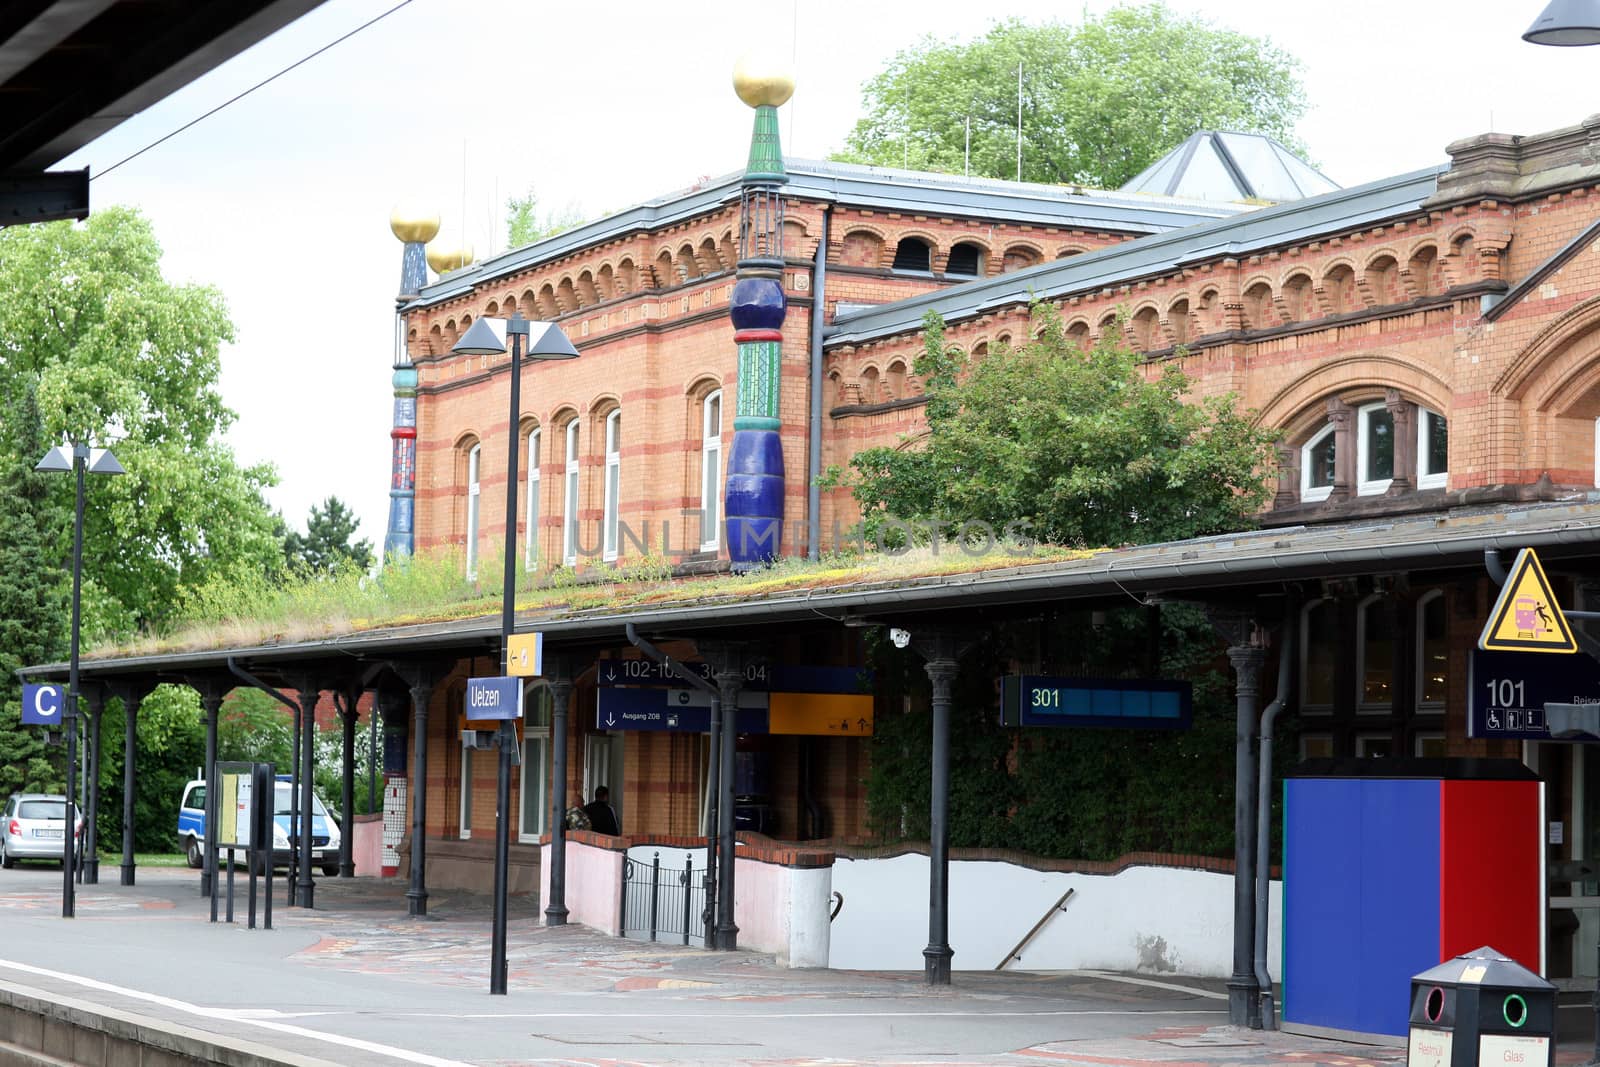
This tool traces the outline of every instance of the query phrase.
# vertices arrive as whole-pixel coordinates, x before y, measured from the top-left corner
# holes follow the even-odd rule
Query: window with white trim
[[[1301,500],[1308,502],[1325,500],[1331,493],[1335,478],[1335,452],[1336,446],[1335,427],[1330,423],[1303,445],[1301,451]]]
[[[579,525],[578,509],[579,499],[579,420],[575,418],[566,426],[565,439],[564,496],[562,552],[563,563],[569,567],[577,563]]]
[[[602,552],[604,561],[615,561],[619,553],[620,467],[620,432],[621,414],[619,409],[607,415],[604,432],[605,453],[604,497],[603,502],[603,539]]]
[[[549,813],[549,773],[552,707],[548,687],[541,684],[526,692],[525,705],[529,710],[523,724],[522,762],[519,770],[520,816],[518,826],[518,841],[537,845],[540,835],[547,829]]]
[[[525,565],[531,570],[537,566],[539,554],[539,521],[541,506],[541,483],[542,435],[540,429],[534,428],[529,434],[527,440],[526,524],[525,541]]]
[[[1430,409],[1419,407],[1417,414],[1418,432],[1416,485],[1420,489],[1445,488],[1448,477],[1448,422],[1444,416]]]
[[[466,574],[469,579],[475,579],[477,575],[479,523],[480,517],[480,489],[481,444],[474,443],[469,450],[467,459],[466,496],[466,519],[465,542]]]
[[[474,755],[479,750],[462,745],[461,754],[461,766],[458,835],[461,840],[469,840],[472,835],[472,797],[474,781]]]
[[[1395,435],[1393,415],[1382,401],[1361,406],[1358,410],[1357,429],[1357,495],[1374,495],[1388,490],[1394,476],[1395,466]]]
[[[701,551],[718,551],[720,544],[722,473],[721,452],[723,392],[719,389],[707,394],[702,405],[701,494]]]

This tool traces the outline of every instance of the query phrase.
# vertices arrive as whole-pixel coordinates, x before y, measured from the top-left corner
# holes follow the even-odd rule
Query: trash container
[[[1486,946],[1416,975],[1412,980],[1407,1067],[1553,1067],[1556,987],[1496,950]]]

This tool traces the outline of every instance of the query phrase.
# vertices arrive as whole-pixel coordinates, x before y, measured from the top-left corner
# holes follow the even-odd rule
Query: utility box
[[[1306,761],[1285,781],[1283,876],[1283,1029],[1303,1033],[1405,1042],[1409,1034],[1411,977],[1487,943],[1535,974],[1545,969],[1544,786],[1520,761],[1464,759],[1352,759]]]
[[[1407,1067],[1474,1067],[1478,1065],[1529,1067],[1552,1067],[1557,987],[1487,945],[1417,975],[1412,980]]]

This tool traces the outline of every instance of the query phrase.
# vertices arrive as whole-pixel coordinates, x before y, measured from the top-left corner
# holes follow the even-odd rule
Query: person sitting
[[[590,827],[594,832],[614,836],[620,834],[620,826],[616,812],[609,802],[609,788],[603,785],[596,788],[593,801],[582,809],[589,820]]]

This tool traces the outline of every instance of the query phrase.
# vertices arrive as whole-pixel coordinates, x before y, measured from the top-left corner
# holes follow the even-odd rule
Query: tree
[[[0,229],[0,397],[36,390],[43,440],[113,444],[127,477],[93,479],[85,529],[84,628],[86,637],[160,624],[172,610],[178,590],[239,566],[258,572],[282,571],[282,550],[262,493],[276,478],[270,466],[241,466],[221,439],[234,417],[218,393],[221,345],[234,337],[221,296],[210,287],[170,284],[160,274],[160,248],[147,221],[131,209],[112,206],[81,224],[62,222]],[[31,448],[12,425],[0,426],[0,456],[6,464],[31,462]],[[72,478],[49,478],[47,513],[71,515]],[[45,548],[46,558],[63,567],[70,551],[70,524],[57,523]]]
[[[531,186],[525,195],[507,198],[507,224],[508,246],[515,248],[572,229],[585,221],[575,205],[569,204],[559,212],[546,212],[541,219],[538,210],[538,199]]]
[[[964,173],[969,122],[971,173],[1007,179],[1017,177],[1018,69],[1021,65],[1022,180],[1118,188],[1195,131],[1208,128],[1268,134],[1297,148],[1292,129],[1307,107],[1294,59],[1264,40],[1172,13],[1161,3],[1115,8],[1078,26],[1054,22],[1031,26],[1015,19],[997,23],[983,38],[967,43],[929,38],[899,53],[863,89],[862,115],[837,158],[848,161]]]
[[[1253,425],[1228,396],[1185,402],[1189,382],[1174,362],[1147,378],[1136,354],[1117,341],[1117,330],[1107,330],[1092,351],[1082,352],[1067,338],[1055,309],[1041,303],[1033,309],[1037,340],[972,361],[945,341],[943,322],[931,311],[925,321],[925,349],[915,368],[926,384],[928,433],[924,446],[915,450],[881,447],[861,451],[852,460],[852,487],[868,531],[876,538],[892,537],[893,520],[933,524],[949,538],[969,519],[1054,544],[1100,547],[1171,540],[1245,527],[1266,497],[1264,475],[1274,435]]]
[[[360,520],[335,496],[329,496],[322,505],[311,505],[305,536],[290,530],[284,540],[285,558],[292,569],[318,576],[331,576],[350,566],[362,572],[370,570],[374,561],[373,545],[368,539],[352,541]]]

